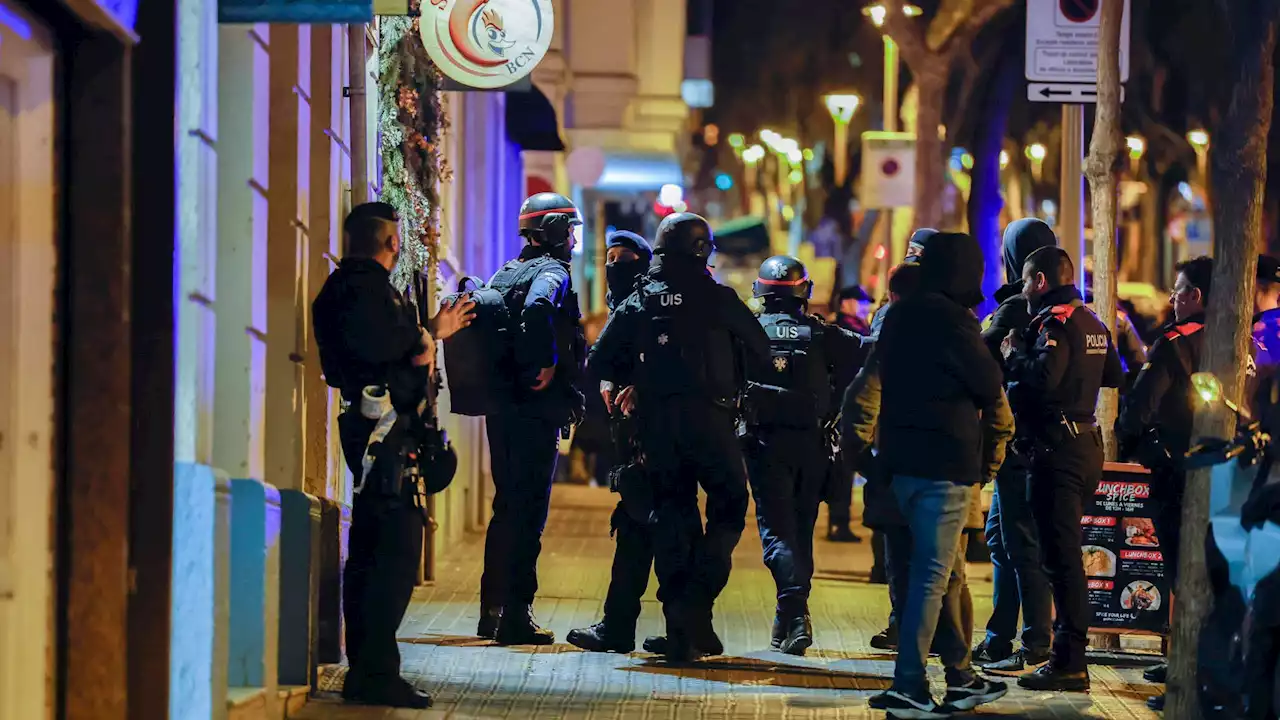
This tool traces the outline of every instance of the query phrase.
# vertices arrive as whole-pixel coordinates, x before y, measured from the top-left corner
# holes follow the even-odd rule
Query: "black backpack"
[[[514,341],[519,329],[520,310],[531,283],[546,265],[557,261],[547,256],[523,262],[511,260],[486,284],[472,275],[458,281],[457,292],[443,299],[446,303],[460,297],[468,297],[476,303],[472,323],[444,341],[444,367],[450,395],[450,412],[466,416],[484,416],[494,414],[515,400],[519,369],[515,360]]]

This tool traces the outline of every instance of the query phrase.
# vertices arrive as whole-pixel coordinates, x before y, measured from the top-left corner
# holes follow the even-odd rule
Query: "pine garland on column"
[[[416,17],[380,17],[378,57],[378,113],[379,151],[382,161],[382,200],[394,206],[402,219],[402,250],[399,262],[392,275],[392,282],[403,291],[415,275],[425,272],[431,279],[436,276],[440,238],[439,193],[440,183],[449,181],[451,174],[441,148],[448,124],[440,90],[441,74],[429,57],[422,43]]]

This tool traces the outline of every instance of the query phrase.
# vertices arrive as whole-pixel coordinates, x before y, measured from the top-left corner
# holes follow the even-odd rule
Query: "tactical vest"
[[[765,313],[758,318],[770,340],[771,362],[764,377],[750,377],[745,398],[746,420],[749,425],[797,428],[817,428],[829,413],[832,391],[831,378],[834,373],[821,343],[823,328],[814,326],[801,317],[782,313]]]
[[[639,362],[636,371],[636,383],[646,397],[663,397],[705,394],[710,373],[707,349],[711,330],[707,325],[705,309],[699,309],[691,291],[673,289],[665,282],[647,279],[635,291],[642,305],[639,337],[636,341]]]

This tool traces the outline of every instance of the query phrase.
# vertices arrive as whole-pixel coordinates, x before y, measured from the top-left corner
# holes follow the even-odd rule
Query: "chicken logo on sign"
[[[547,52],[555,28],[551,0],[430,0],[430,7],[424,6],[419,24],[421,37],[428,54],[445,75],[462,84],[476,88],[495,89],[510,85],[530,74]]]

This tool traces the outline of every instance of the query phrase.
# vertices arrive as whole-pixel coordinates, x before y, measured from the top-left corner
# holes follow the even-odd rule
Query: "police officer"
[[[519,381],[510,403],[486,419],[495,491],[492,516],[486,534],[484,569],[481,580],[481,616],[476,633],[502,644],[551,644],[555,635],[537,625],[531,608],[537,588],[537,563],[547,516],[560,436],[582,416],[583,397],[574,387],[586,355],[577,297],[572,287],[569,263],[582,221],[575,204],[556,193],[539,193],[528,198],[520,208],[519,232],[527,242],[516,259],[503,266],[488,283],[500,292],[517,323],[514,344]]]
[[[645,472],[653,486],[655,567],[668,635],[646,641],[646,648],[677,661],[724,652],[711,624],[712,604],[728,580],[732,553],[744,528],[748,494],[741,450],[736,436],[737,399],[745,380],[742,363],[769,362],[769,340],[761,326],[732,290],[713,281],[706,263],[715,246],[712,231],[704,219],[691,213],[675,213],[661,221],[654,243],[655,261],[637,290],[613,313],[593,349],[589,364],[604,381],[616,383],[626,376],[633,384],[616,393],[606,392],[607,403],[633,409],[645,458]],[[705,532],[698,511],[698,485],[707,493]]]
[[[802,655],[813,642],[808,604],[813,568],[813,538],[821,491],[832,456],[833,437],[827,430],[835,421],[831,399],[835,387],[845,388],[860,368],[863,351],[860,336],[805,313],[813,288],[804,264],[790,256],[775,256],[763,261],[752,294],[764,302],[759,321],[769,337],[773,363],[751,374],[744,402],[745,432],[743,444],[750,484],[755,503],[765,565],[770,569],[777,587],[777,602],[771,645],[787,654]]]
[[[641,599],[646,589],[653,562],[652,538],[649,523],[652,501],[639,459],[639,449],[634,430],[634,419],[626,417],[616,408],[611,408],[609,421],[616,451],[617,464],[609,473],[611,489],[622,495],[611,517],[611,532],[616,541],[611,578],[604,604],[604,615],[601,621],[589,627],[571,630],[566,637],[569,643],[588,651],[628,653],[634,649],[636,624],[641,611]],[[649,269],[652,259],[652,249],[644,238],[628,231],[615,231],[606,238],[606,277],[608,288],[606,301],[611,313],[635,290],[638,281]],[[620,368],[618,383],[623,386],[630,384],[625,368]]]
[[[1210,297],[1214,261],[1207,257],[1199,257],[1178,264],[1174,287],[1169,297],[1175,320],[1162,328],[1161,335],[1150,348],[1148,359],[1123,402],[1117,424],[1117,434],[1121,457],[1134,459],[1151,468],[1158,481],[1166,484],[1166,500],[1160,517],[1155,519],[1157,534],[1164,547],[1178,548],[1180,540],[1182,500],[1185,487],[1185,475],[1176,459],[1184,457],[1192,442],[1195,401],[1190,376],[1199,370],[1203,352],[1205,315]],[[1246,399],[1251,397],[1256,378],[1252,355],[1246,368]],[[1154,682],[1164,682],[1164,665],[1147,670],[1145,677]],[[1148,705],[1157,710],[1163,709],[1163,695],[1148,699]],[[1176,582],[1176,564],[1170,564],[1171,582]]]
[[[1085,653],[1090,614],[1081,550],[1082,534],[1080,523],[1085,498],[1093,493],[1101,479],[1104,458],[1101,437],[1094,414],[1101,387],[1118,387],[1123,381],[1123,369],[1107,328],[1084,304],[1079,290],[1073,285],[1074,265],[1064,250],[1055,246],[1032,251],[1023,266],[1023,293],[1034,314],[1029,328],[1019,337],[1015,329],[1002,344],[1009,392],[1017,423],[1018,445],[1027,449],[1029,498],[1041,543],[1043,561],[1052,586],[1057,619],[1049,663],[1018,679],[1021,687],[1036,690],[1087,690],[1089,686]]]
[[[431,699],[400,677],[396,632],[410,600],[421,556],[424,512],[414,504],[410,486],[366,478],[362,462],[377,419],[361,414],[362,395],[387,396],[398,412],[414,411],[424,397],[436,339],[444,339],[471,322],[473,302],[465,301],[444,308],[431,322],[431,334],[419,326],[416,311],[389,282],[401,248],[397,215],[392,205],[376,202],[356,206],[344,222],[348,253],[324,284],[311,306],[315,336],[326,382],[342,391],[343,409],[338,421],[343,454],[357,482],[343,587],[348,666],[342,697],[350,702],[416,708],[428,708]]]

